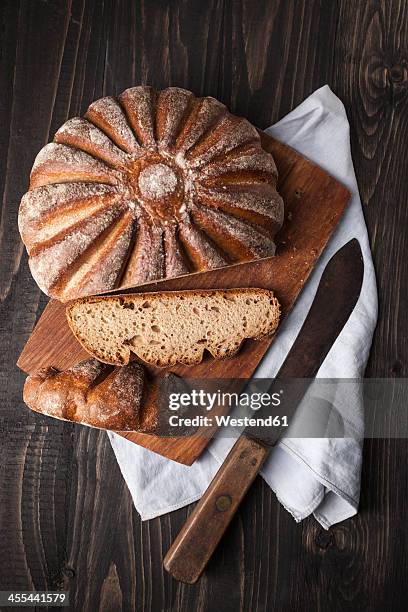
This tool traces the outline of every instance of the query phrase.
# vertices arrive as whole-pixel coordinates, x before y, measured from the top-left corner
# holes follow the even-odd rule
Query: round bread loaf
[[[32,168],[29,191],[22,198],[19,214],[20,233],[29,253],[29,265],[34,278],[44,293],[63,301],[123,286],[133,286],[156,279],[180,275],[274,255],[274,237],[283,222],[283,202],[276,190],[277,170],[272,156],[262,148],[258,132],[247,120],[231,115],[223,104],[211,97],[197,98],[190,92],[179,88],[171,88],[158,92],[147,86],[130,88],[116,98],[105,97],[91,104],[84,117],[69,119],[57,132],[52,143],[46,145],[39,153]]]

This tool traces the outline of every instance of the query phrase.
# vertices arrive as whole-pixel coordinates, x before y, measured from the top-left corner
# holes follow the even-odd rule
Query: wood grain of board
[[[278,188],[285,202],[285,222],[277,238],[277,256],[263,260],[151,283],[129,290],[139,292],[192,289],[206,289],[250,286],[272,289],[280,302],[282,319],[288,314],[342,215],[350,196],[349,191],[340,183],[315,164],[263,132],[262,137],[263,146],[274,155],[279,173]],[[51,299],[16,364],[28,374],[50,366],[63,370],[89,357],[69,329],[65,314],[65,306],[57,301]],[[237,355],[225,360],[214,360],[207,354],[199,365],[191,366],[178,366],[160,369],[145,365],[152,385],[167,371],[189,378],[250,378],[274,338],[266,338],[260,341],[246,340]],[[121,434],[127,439],[175,461],[190,465],[198,458],[211,439],[208,433],[179,438],[162,437],[132,432]],[[122,288],[115,293],[124,293]]]

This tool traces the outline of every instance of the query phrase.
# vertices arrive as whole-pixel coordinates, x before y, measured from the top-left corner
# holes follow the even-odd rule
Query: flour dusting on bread
[[[107,290],[127,285],[129,279],[127,261],[139,272],[132,276],[131,284],[213,268],[273,255],[275,251],[275,236],[283,222],[283,202],[276,189],[277,173],[272,155],[263,149],[258,132],[247,120],[232,115],[225,106],[213,98],[197,98],[189,91],[174,86],[158,93],[147,85],[128,89],[116,98],[108,96],[92,103],[84,117],[71,118],[55,133],[54,142],[46,145],[38,154],[31,173],[30,190],[22,199],[19,218],[21,236],[28,249],[34,278],[45,293],[62,301],[75,297],[92,294],[92,286]],[[113,201],[124,213],[131,213],[140,222],[132,224],[126,250],[116,249],[121,253],[120,274],[105,274],[105,254],[97,231],[84,251],[84,227],[98,215],[110,214]],[[173,238],[161,244],[166,261],[180,260],[177,266],[156,266],[153,245],[147,245],[149,235],[154,237],[158,230],[164,237],[168,226],[174,227]],[[88,254],[93,260],[94,283],[83,282],[89,267]],[[45,272],[51,258],[57,270],[54,274]],[[117,239],[113,223],[110,243]]]

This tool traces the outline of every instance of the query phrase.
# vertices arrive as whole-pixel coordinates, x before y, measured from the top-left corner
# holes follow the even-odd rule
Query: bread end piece
[[[79,423],[93,427],[115,431],[139,431],[145,429],[143,407],[145,391],[145,374],[143,366],[134,362],[123,368],[111,368],[94,359],[90,359],[81,362],[66,371],[59,371],[53,368],[49,368],[27,377],[23,392],[23,398],[28,407],[36,412],[59,419]]]

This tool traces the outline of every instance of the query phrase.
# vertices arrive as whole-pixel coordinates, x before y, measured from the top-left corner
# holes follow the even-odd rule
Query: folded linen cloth
[[[349,126],[344,107],[327,85],[312,94],[298,107],[266,131],[318,164],[349,188],[353,199],[291,313],[283,323],[272,345],[255,373],[255,377],[264,378],[273,377],[286,357],[312,303],[323,269],[332,255],[351,238],[358,238],[363,253],[365,269],[362,291],[356,307],[318,372],[319,378],[360,378],[364,373],[377,317],[377,293],[374,269],[351,156],[349,137]],[[343,417],[352,420],[356,435],[352,438],[284,439],[273,450],[260,473],[286,509],[299,521],[313,513],[324,529],[357,513],[359,500],[362,453],[362,441],[364,433],[362,398],[355,392],[352,404],[339,409]],[[214,439],[204,453],[191,467],[183,466],[136,445],[111,432],[109,437],[121,470],[128,485],[136,508],[144,521],[174,510],[200,498],[233,444],[233,439],[219,436]]]

